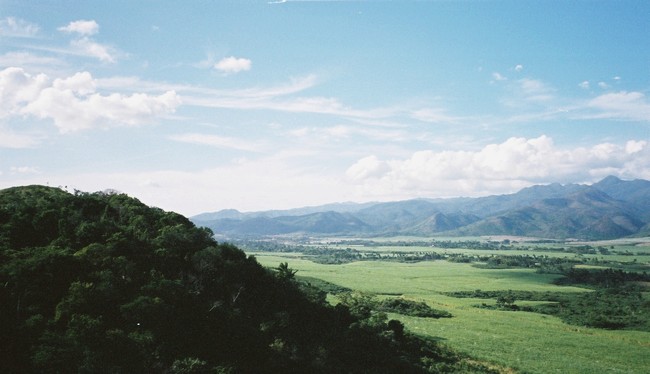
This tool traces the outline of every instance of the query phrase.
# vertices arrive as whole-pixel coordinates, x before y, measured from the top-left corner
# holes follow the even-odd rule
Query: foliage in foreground
[[[112,193],[67,193],[58,189],[33,186],[0,190],[0,341],[0,372],[186,373],[289,372],[331,373],[392,372],[490,372],[494,370],[435,343],[409,334],[399,321],[389,320],[355,309],[353,304],[327,305],[323,292],[295,281],[295,272],[282,263],[276,272],[265,269],[233,245],[215,243],[209,230],[197,228],[182,216],[146,206],[124,195]]]

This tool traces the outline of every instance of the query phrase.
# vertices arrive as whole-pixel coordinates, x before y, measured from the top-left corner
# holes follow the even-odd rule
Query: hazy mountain
[[[606,239],[647,233],[650,220],[650,182],[643,180],[626,181],[610,176],[592,185],[566,184],[535,185],[509,195],[496,195],[478,198],[422,199],[380,203],[356,204],[335,204],[282,211],[243,213],[232,210],[204,214],[191,218],[195,223],[209,227],[216,233],[231,236],[277,235],[294,233],[311,234],[329,234],[375,236],[390,235],[513,235],[555,238]]]
[[[479,217],[475,215],[459,213],[450,213],[446,214],[438,212],[414,225],[403,230],[403,233],[412,233],[415,235],[429,235],[452,230],[471,224],[479,220]]]
[[[615,199],[625,201],[633,204],[645,221],[650,221],[650,181],[637,179],[638,180],[624,181],[616,177],[610,176],[594,184],[593,187],[599,189]]]
[[[565,197],[559,198],[542,199],[528,206],[512,210],[507,213],[487,218],[456,230],[453,234],[462,235],[520,235],[541,237],[602,239],[626,236],[636,233],[644,224],[635,214],[634,210],[626,203],[612,198],[601,191],[594,188],[588,188]]]
[[[375,204],[374,202],[362,203],[347,202],[343,203],[334,203],[316,206],[304,207],[285,210],[254,211],[252,212],[241,212],[235,209],[226,209],[214,212],[203,213],[192,217],[193,222],[208,222],[221,219],[239,219],[261,217],[266,217],[271,218],[289,216],[297,216],[323,212],[337,212],[341,213],[350,212],[355,212]]]

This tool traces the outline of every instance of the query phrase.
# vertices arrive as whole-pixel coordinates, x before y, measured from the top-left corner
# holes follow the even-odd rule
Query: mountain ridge
[[[476,198],[424,199],[369,203],[341,203],[279,211],[243,213],[232,210],[201,214],[190,218],[197,225],[208,227],[218,234],[227,237],[282,235],[292,234],[315,235],[381,236],[400,235],[428,236],[435,235],[463,236],[508,235],[543,237],[547,238],[608,239],[644,234],[650,224],[650,181],[638,179],[627,181],[614,176],[609,176],[591,185],[558,183],[530,186],[512,194],[494,195]]]

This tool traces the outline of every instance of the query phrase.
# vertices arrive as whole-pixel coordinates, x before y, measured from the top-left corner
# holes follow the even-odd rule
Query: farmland
[[[450,312],[454,318],[431,319],[392,314],[388,317],[401,320],[411,332],[434,338],[452,347],[475,357],[523,372],[542,373],[559,373],[609,372],[644,373],[650,365],[650,332],[637,329],[602,329],[567,323],[556,316],[532,312],[476,307],[482,305],[494,305],[495,299],[470,297],[454,297],[450,293],[464,291],[521,291],[559,295],[577,295],[594,292],[592,288],[579,285],[563,285],[555,284],[563,275],[540,271],[539,267],[519,267],[487,268],[485,260],[492,258],[520,258],[533,257],[543,262],[547,259],[567,260],[575,268],[600,269],[624,269],[633,274],[641,274],[649,268],[650,248],[645,241],[558,244],[518,242],[503,248],[439,248],[421,245],[422,239],[398,238],[375,240],[371,243],[348,245],[353,242],[331,239],[302,242],[300,246],[285,245],[284,252],[255,251],[248,242],[248,253],[254,255],[264,266],[273,267],[286,261],[290,268],[297,270],[297,277],[317,278],[350,289],[374,294],[377,298],[396,297],[425,302],[432,307]],[[344,250],[362,254],[361,260],[344,262],[336,264],[313,262],[328,248],[333,252]],[[552,303],[547,301],[517,300],[516,304],[522,307]],[[416,259],[428,253],[444,258],[421,261]],[[455,241],[471,243],[486,241],[480,238],[462,238]],[[319,256],[304,254],[317,247],[321,249]],[[646,288],[641,294],[647,305],[648,293]],[[581,254],[571,249],[582,248],[582,252],[596,252]],[[336,296],[330,295],[330,300],[336,303]]]

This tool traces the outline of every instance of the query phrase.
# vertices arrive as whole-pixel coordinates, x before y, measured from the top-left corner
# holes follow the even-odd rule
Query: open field
[[[368,240],[344,238],[323,238],[310,240],[307,246],[317,248],[344,249],[349,248],[362,253],[422,253],[433,252],[445,255],[460,254],[474,256],[496,255],[503,256],[545,256],[551,258],[560,258],[586,260],[604,260],[625,263],[647,264],[646,268],[650,272],[650,238],[634,238],[589,242],[560,242],[546,241],[535,238],[497,236],[499,237],[436,237],[435,242],[430,238],[411,237],[375,238]],[[498,243],[510,240],[511,244],[501,248],[471,248],[467,247],[451,248],[436,246],[441,242],[468,243],[472,242],[481,243]],[[578,253],[580,247],[589,247],[596,253]],[[607,254],[602,254],[599,250],[605,250]]]
[[[590,292],[583,288],[558,286],[551,283],[558,275],[540,274],[531,269],[481,269],[465,264],[442,261],[426,261],[414,263],[375,261],[363,261],[337,265],[325,265],[298,258],[293,254],[251,252],[264,266],[275,267],[281,262],[288,262],[290,267],[298,270],[298,275],[318,278],[348,288],[384,295],[402,295],[407,298],[426,301],[432,308],[448,310],[455,317],[447,319],[429,319],[396,315],[411,331],[433,337],[455,348],[479,358],[517,369],[522,372],[541,373],[646,373],[650,364],[650,333],[638,331],[608,330],[578,327],[566,324],[557,318],[536,313],[504,311],[476,308],[472,305],[495,300],[450,297],[440,293],[455,291],[493,290],[549,291],[554,292]]]

